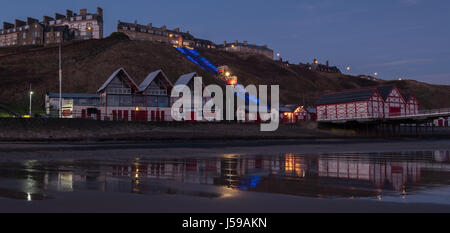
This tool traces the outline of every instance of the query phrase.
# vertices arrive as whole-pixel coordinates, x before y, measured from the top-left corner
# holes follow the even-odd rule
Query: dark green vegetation
[[[111,36],[102,40],[79,41],[63,45],[63,92],[76,93],[95,93],[112,72],[120,67],[124,67],[137,83],[141,82],[147,74],[158,69],[162,69],[174,83],[181,74],[195,71],[202,75],[206,83],[215,83],[213,77],[186,59],[170,45],[152,42],[132,41],[122,34],[116,32]],[[431,85],[414,81],[372,81],[356,77],[337,74],[328,74],[302,70],[294,66],[287,67],[264,57],[256,56],[242,56],[222,51],[205,49],[200,51],[202,55],[209,59],[216,65],[228,65],[239,78],[240,84],[280,84],[280,98],[283,103],[313,104],[318,97],[328,91],[334,91],[352,88],[369,87],[384,84],[397,84],[401,90],[415,93],[421,102],[422,108],[433,108],[450,107],[447,101],[450,97],[450,86]],[[44,107],[44,96],[46,92],[58,92],[58,46],[51,47],[30,47],[4,48],[0,49],[0,103],[22,113],[26,113],[28,106],[28,89],[31,82],[35,94],[33,98],[33,106],[34,112],[42,111]]]

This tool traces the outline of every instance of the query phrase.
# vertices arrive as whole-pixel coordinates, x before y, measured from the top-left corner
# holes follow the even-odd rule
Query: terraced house
[[[103,11],[101,8],[97,8],[97,13],[93,14],[88,14],[86,9],[80,10],[80,14],[78,15],[69,10],[66,11],[66,15],[56,13],[55,17],[43,16],[42,21],[29,17],[24,21],[16,19],[14,23],[3,22],[3,27],[0,31],[0,47],[31,45],[44,45],[53,44],[76,39],[99,39],[103,38]]]
[[[121,22],[119,19],[117,27],[117,31],[125,34],[132,40],[153,41],[160,42],[169,43],[175,46],[188,46],[193,47],[214,48],[216,47],[214,43],[208,40],[200,39],[194,37],[189,31],[183,32],[178,28],[170,30],[165,26],[158,27],[154,27],[152,23],[145,25],[138,24],[137,21],[131,23]]]
[[[241,42],[237,41],[233,43],[227,43],[227,41],[223,41],[225,42],[221,45],[217,47],[222,50],[224,50],[230,52],[240,53],[243,54],[256,54],[263,55],[273,60],[274,54],[273,50],[269,49],[267,45],[265,45],[259,46],[261,45],[250,44],[246,41]]]

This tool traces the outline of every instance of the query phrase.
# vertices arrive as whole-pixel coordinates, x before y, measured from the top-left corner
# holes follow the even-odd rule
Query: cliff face
[[[182,74],[195,71],[202,75],[206,83],[215,83],[214,78],[197,66],[186,59],[170,45],[152,42],[132,41],[117,35],[106,39],[74,42],[63,46],[63,92],[76,93],[95,93],[112,72],[123,66],[138,84],[147,76],[147,74],[158,69],[162,69],[173,83]],[[433,108],[450,107],[446,100],[450,99],[450,86],[441,86],[412,81],[373,81],[340,74],[329,74],[303,70],[295,66],[286,67],[270,59],[260,56],[243,56],[222,51],[201,49],[200,53],[216,65],[228,65],[234,74],[238,76],[240,83],[245,85],[252,84],[280,85],[280,98],[283,103],[313,104],[318,97],[328,91],[336,91],[352,88],[367,87],[385,84],[397,84],[402,91],[415,93],[420,101],[423,108]],[[26,112],[28,101],[28,93],[30,82],[35,93],[33,101],[35,109],[43,109],[45,92],[58,92],[58,46],[47,47],[0,48],[0,103],[10,106],[17,111]]]

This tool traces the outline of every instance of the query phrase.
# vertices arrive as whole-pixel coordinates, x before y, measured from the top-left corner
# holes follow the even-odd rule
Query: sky
[[[336,65],[345,73],[356,75],[362,74],[371,75],[378,71],[380,78],[388,80],[400,78],[411,79],[437,84],[450,84],[450,1],[446,0],[272,0],[231,0],[223,1],[199,0],[191,1],[173,0],[169,1],[159,0],[76,0],[16,0],[2,3],[0,10],[0,21],[13,22],[15,18],[25,20],[27,16],[40,19],[45,15],[54,16],[55,12],[64,13],[67,8],[77,12],[82,8],[87,8],[89,12],[95,12],[97,5],[104,9],[104,24],[105,36],[115,31],[118,20],[143,24],[152,22],[155,27],[165,25],[171,29],[178,27],[184,31],[190,31],[194,36],[220,43],[238,40],[261,45],[266,44],[283,58],[291,63],[311,63],[315,57],[323,64],[327,59],[331,65]],[[349,72],[344,69],[348,66],[352,67]]]

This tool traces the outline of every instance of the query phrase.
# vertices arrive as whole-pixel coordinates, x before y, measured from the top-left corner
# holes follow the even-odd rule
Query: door
[[[86,119],[86,110],[84,109],[82,109],[81,117],[84,119],[85,117]]]
[[[161,121],[165,121],[165,112],[163,111],[161,111]]]
[[[124,120],[126,121],[130,120],[128,118],[128,110],[124,110]]]
[[[160,121],[160,112],[158,109],[156,112],[156,121]]]
[[[101,110],[97,110],[97,120],[101,120]]]
[[[117,120],[117,111],[115,110],[112,111],[113,119],[113,120]]]
[[[389,116],[391,117],[396,116],[400,116],[401,114],[401,108],[399,107],[389,107]]]

